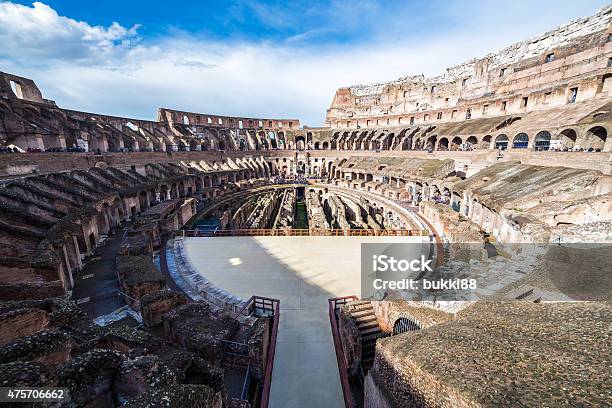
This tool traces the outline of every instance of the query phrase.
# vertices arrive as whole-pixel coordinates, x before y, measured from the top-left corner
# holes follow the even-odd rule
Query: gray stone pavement
[[[116,294],[119,289],[115,267],[115,258],[125,232],[129,224],[127,224],[123,227],[117,228],[114,235],[108,237],[105,242],[94,250],[94,254],[89,258],[81,271],[74,275],[75,284],[72,294],[72,300],[76,301],[79,306],[93,318],[110,313],[119,308],[125,305],[124,299]]]

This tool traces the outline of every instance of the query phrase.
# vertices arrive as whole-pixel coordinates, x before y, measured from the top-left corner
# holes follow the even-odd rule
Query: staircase
[[[372,367],[374,361],[376,340],[379,338],[389,337],[389,334],[382,332],[380,328],[371,302],[364,300],[361,300],[348,303],[349,312],[359,330],[362,346],[361,365],[364,373]]]

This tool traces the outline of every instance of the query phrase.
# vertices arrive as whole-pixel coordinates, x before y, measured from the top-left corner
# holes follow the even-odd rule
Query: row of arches
[[[432,130],[419,133],[415,131],[409,133],[406,129],[397,134],[393,132],[360,131],[348,132],[336,132],[330,141],[317,141],[313,143],[314,150],[427,150],[450,151],[482,149],[496,149],[500,150],[511,149],[558,150],[578,150],[601,151],[607,150],[608,131],[604,126],[598,125],[586,129],[579,138],[577,129],[567,128],[554,135],[549,130],[542,130],[530,135],[526,132],[519,132],[512,135],[505,133],[500,133],[496,135],[441,137],[436,134],[429,134]],[[306,146],[303,137],[299,141],[300,151]]]
[[[348,187],[361,189],[417,207],[424,200],[446,205],[458,212],[478,225],[485,231],[495,236],[502,242],[522,242],[524,238],[521,231],[508,224],[499,213],[476,200],[468,190],[462,191],[456,191],[450,188],[443,182],[407,179],[391,176],[383,176],[361,171],[351,172],[350,168],[343,166],[343,161],[338,161],[333,167],[330,181],[336,184],[346,183]]]

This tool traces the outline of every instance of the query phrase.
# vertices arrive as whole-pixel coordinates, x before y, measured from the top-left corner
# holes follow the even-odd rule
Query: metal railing
[[[271,385],[273,368],[279,323],[280,315],[280,300],[276,299],[255,296],[251,298],[252,300],[252,312],[272,317],[272,324],[265,369],[261,401],[260,408],[268,408]]]
[[[251,382],[251,364],[249,363],[243,384],[242,390],[241,393],[241,399],[244,400],[248,401],[249,399],[249,390]]]
[[[342,345],[340,339],[339,328],[336,313],[339,307],[349,302],[358,300],[358,296],[350,296],[340,297],[328,299],[329,309],[329,317],[332,330],[332,334],[337,360],[337,361],[345,405],[346,408],[353,408],[355,406],[349,380],[348,369]]]
[[[187,237],[225,237],[248,236],[421,236],[428,235],[428,231],[401,229],[386,229],[382,230],[364,229],[314,229],[232,229],[208,231],[194,230],[187,230],[183,231],[183,235]],[[182,232],[177,232],[178,236]]]

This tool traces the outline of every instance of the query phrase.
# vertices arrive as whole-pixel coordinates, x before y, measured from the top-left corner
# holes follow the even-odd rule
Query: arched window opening
[[[545,151],[549,150],[550,146],[551,136],[549,132],[547,131],[540,131],[535,137],[534,141],[535,145],[534,143],[535,150],[541,151]]]
[[[409,318],[404,317],[400,317],[395,321],[393,329],[393,335],[396,335],[412,331],[416,331],[421,329],[420,324],[416,322]]]
[[[507,135],[503,134],[499,134],[495,140],[495,149],[504,150],[508,148],[509,139],[508,139]]]
[[[518,133],[514,138],[512,147],[516,149],[525,148],[529,147],[528,146],[529,139],[527,134],[525,133]]]

